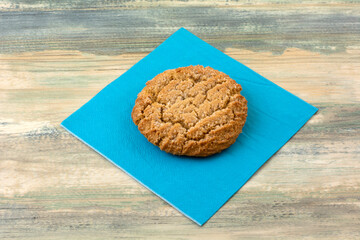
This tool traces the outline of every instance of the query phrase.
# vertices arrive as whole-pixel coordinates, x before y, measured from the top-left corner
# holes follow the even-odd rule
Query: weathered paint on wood
[[[360,239],[360,4],[344,1],[330,1],[319,3],[278,3],[274,1],[260,1],[256,4],[248,4],[244,1],[226,3],[222,1],[216,4],[210,1],[170,2],[140,2],[122,1],[127,6],[119,6],[117,1],[60,1],[12,1],[0,2],[0,239],[100,239],[119,238],[140,239],[144,238],[159,239]],[[58,126],[60,122],[109,83],[124,72],[182,25],[237,60],[319,108],[319,112],[207,223],[200,228]]]

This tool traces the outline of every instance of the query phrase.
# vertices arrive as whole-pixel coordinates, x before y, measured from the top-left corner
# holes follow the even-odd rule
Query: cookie
[[[132,111],[132,118],[141,133],[152,143],[157,146],[162,150],[172,154],[203,157],[217,153],[227,148],[233,144],[241,132],[246,120],[247,114],[247,100],[240,93],[242,87],[227,75],[210,67],[196,66],[189,66],[165,71],[146,83],[146,87],[139,93]]]

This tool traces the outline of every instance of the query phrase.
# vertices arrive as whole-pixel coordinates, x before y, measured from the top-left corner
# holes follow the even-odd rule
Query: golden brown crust
[[[219,152],[231,146],[241,132],[246,120],[247,114],[247,102],[245,98],[240,95],[241,86],[227,75],[210,67],[196,66],[189,66],[165,71],[146,83],[146,87],[138,94],[132,113],[132,118],[141,133],[152,143],[160,147],[160,149],[170,153],[178,155],[197,156],[208,156]]]

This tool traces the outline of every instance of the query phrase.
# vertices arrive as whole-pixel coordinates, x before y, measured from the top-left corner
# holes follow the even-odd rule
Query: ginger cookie
[[[241,132],[246,120],[247,114],[247,100],[240,93],[242,87],[227,75],[210,67],[196,66],[190,66],[169,70],[161,73],[146,83],[145,88],[139,93],[132,111],[132,118],[141,133],[153,144],[160,147],[161,150],[177,155],[182,155],[204,157],[217,153],[227,148],[233,144]]]

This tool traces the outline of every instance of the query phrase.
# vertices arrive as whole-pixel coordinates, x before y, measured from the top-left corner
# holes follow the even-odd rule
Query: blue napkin
[[[63,127],[150,190],[198,224],[202,225],[235,193],[239,190],[260,167],[292,137],[311,117],[317,109],[290,93],[203,41],[182,27],[152,52],[117,79],[107,86],[88,102],[61,123]],[[230,148],[220,153],[207,158],[198,158],[174,156],[164,152],[149,142],[138,130],[131,118],[131,112],[138,93],[145,87],[145,83],[163,71],[190,65],[198,65],[209,66],[225,73],[242,85],[243,90],[241,94],[248,100],[248,117],[242,133]]]

